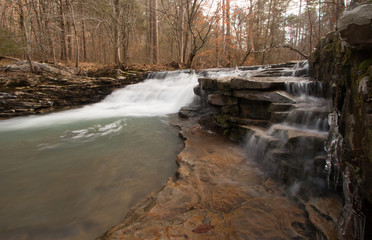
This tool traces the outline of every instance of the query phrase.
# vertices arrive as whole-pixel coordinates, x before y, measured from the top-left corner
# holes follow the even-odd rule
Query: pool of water
[[[119,223],[131,207],[151,192],[160,188],[176,171],[176,157],[183,147],[183,143],[177,134],[178,130],[168,124],[166,117],[114,117],[104,119],[82,120],[54,125],[45,124],[26,128],[0,128],[0,239],[94,239],[114,225]]]

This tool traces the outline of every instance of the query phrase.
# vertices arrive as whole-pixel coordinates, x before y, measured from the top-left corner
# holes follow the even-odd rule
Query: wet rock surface
[[[177,159],[179,166],[177,173],[177,179],[171,178],[161,190],[150,195],[132,209],[123,222],[113,228],[100,237],[101,240],[116,239],[310,239],[315,239],[316,234],[320,234],[328,239],[336,239],[337,234],[335,224],[338,215],[328,211],[326,206],[332,204],[334,209],[341,205],[335,198],[331,203],[329,199],[310,198],[313,201],[296,201],[287,197],[285,193],[285,187],[262,173],[252,159],[247,159],[244,151],[240,146],[224,137],[206,130],[189,119],[188,121],[181,121],[176,124],[182,126],[181,136],[185,139],[185,148],[179,155]],[[325,223],[329,224],[325,227],[316,225]]]
[[[125,72],[120,71],[113,77],[107,77],[78,75],[72,71],[70,73],[67,68],[60,69],[46,64],[34,63],[36,73],[32,74],[29,71],[29,66],[23,61],[0,68],[0,119],[45,113],[53,111],[66,109],[92,103],[98,102],[115,90],[123,87],[129,84],[137,83],[145,79],[146,74],[132,71]]]
[[[343,221],[344,234],[341,239],[372,239],[372,233],[372,156],[372,122],[370,117],[372,106],[372,49],[371,34],[372,30],[371,19],[371,11],[372,3],[368,1],[344,12],[338,23],[338,31],[331,32],[319,42],[315,52],[313,52],[309,60],[310,76],[322,81],[328,86],[327,95],[332,101],[333,119],[328,142],[328,150],[330,158],[328,165],[332,172],[332,181],[334,181],[334,188],[343,193],[344,200]]]

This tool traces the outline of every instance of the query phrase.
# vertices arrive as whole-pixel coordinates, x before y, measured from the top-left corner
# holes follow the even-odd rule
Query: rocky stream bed
[[[246,147],[210,130],[213,124],[213,130],[224,134],[235,140],[241,139],[249,131],[268,126],[270,121],[277,122],[283,120],[275,115],[294,107],[296,100],[285,91],[284,81],[272,81],[280,76],[291,75],[286,69],[295,67],[295,62],[272,67],[258,74],[256,79],[238,78],[234,80],[223,78],[217,82],[212,78],[200,78],[201,85],[194,90],[201,95],[201,89],[209,95],[204,100],[215,109],[200,107],[183,108],[180,114],[181,118],[174,116],[173,124],[181,128],[180,137],[185,141],[185,148],[177,157],[178,168],[176,178],[170,178],[163,188],[151,194],[138,204],[128,213],[123,222],[106,232],[98,239],[317,239],[337,239],[339,233],[338,220],[342,207],[342,201],[339,196],[332,194],[320,194],[299,188],[292,180],[290,188],[274,175],[266,174],[261,165],[256,162],[253,155],[247,155]],[[5,118],[45,113],[99,101],[115,89],[142,80],[145,75],[132,72],[126,73],[118,70],[115,77],[91,77],[45,69],[36,74],[31,74],[6,66],[1,74],[1,117]],[[299,137],[298,131],[294,138]]]

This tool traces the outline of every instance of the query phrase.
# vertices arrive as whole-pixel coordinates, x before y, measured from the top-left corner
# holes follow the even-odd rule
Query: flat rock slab
[[[161,190],[152,194],[133,208],[124,221],[104,234],[99,239],[215,239],[315,239],[315,233],[306,216],[305,210],[284,195],[282,186],[278,185],[270,178],[266,178],[253,162],[247,160],[242,148],[225,138],[202,129],[199,125],[195,125],[185,128],[182,132],[185,142],[185,148],[179,155],[177,159],[179,166],[176,179],[171,178]]]

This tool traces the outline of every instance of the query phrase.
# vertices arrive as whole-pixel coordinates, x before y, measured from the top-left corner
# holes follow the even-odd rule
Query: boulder
[[[345,41],[349,44],[354,47],[364,47],[368,46],[370,49],[372,46],[372,2],[366,2],[366,3],[359,5],[352,9],[344,12],[339,19],[337,25],[338,30],[340,34],[341,39]]]

